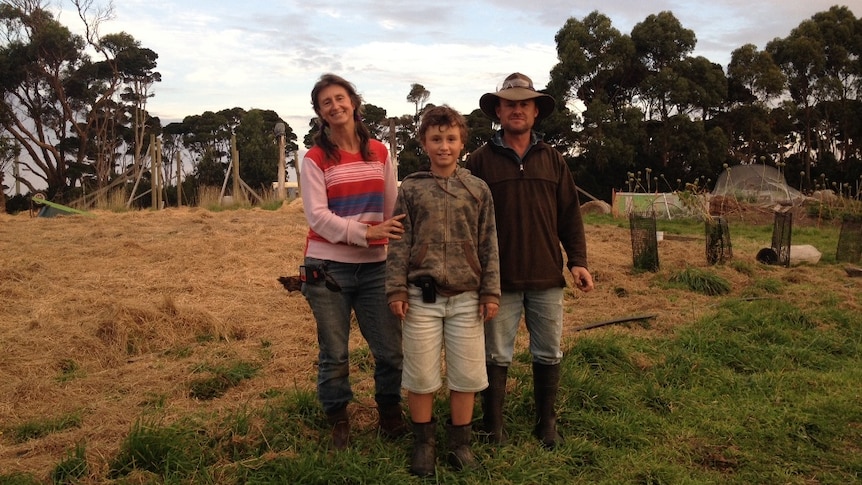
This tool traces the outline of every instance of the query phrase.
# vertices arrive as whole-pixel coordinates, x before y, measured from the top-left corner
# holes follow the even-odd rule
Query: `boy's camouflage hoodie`
[[[440,295],[449,296],[466,291],[478,291],[481,303],[498,303],[501,294],[498,246],[492,196],[487,184],[459,166],[449,178],[436,177],[431,171],[420,171],[407,176],[401,183],[394,214],[408,214],[403,220],[405,232],[401,240],[390,239],[387,266],[386,294],[389,301],[408,301],[408,284],[425,275],[433,276]]]

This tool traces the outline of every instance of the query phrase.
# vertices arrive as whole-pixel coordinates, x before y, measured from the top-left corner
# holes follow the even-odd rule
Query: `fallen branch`
[[[591,329],[609,325],[614,324],[627,322],[634,321],[645,320],[657,317],[657,314],[644,314],[646,315],[641,315],[626,317],[622,317],[605,321],[597,322],[592,323],[583,325],[575,328],[574,331],[579,331]]]

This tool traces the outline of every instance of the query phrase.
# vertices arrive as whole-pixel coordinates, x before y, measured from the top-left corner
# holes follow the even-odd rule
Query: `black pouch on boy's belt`
[[[422,299],[424,303],[436,303],[436,283],[433,277],[429,276],[422,276],[417,279],[415,284],[421,289],[422,293]]]

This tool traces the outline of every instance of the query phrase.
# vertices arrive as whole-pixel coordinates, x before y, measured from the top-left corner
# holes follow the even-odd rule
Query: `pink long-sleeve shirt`
[[[379,262],[386,260],[386,239],[367,241],[366,236],[367,226],[378,224],[392,217],[397,193],[397,178],[389,157],[388,149],[379,141],[371,140],[370,145],[373,161],[365,161],[360,153],[340,152],[340,160],[336,162],[326,158],[324,151],[317,146],[312,147],[302,160],[301,179],[303,206],[309,228],[304,256],[349,263]]]

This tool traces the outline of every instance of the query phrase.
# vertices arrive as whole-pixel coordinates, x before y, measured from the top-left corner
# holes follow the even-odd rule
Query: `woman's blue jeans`
[[[374,359],[375,400],[379,404],[397,404],[401,400],[402,346],[402,334],[401,323],[389,310],[385,294],[385,262],[373,263],[343,263],[312,258],[305,258],[306,267],[315,265],[324,266],[326,272],[340,287],[341,291],[333,291],[322,281],[303,283],[302,290],[316,319],[319,350],[318,375],[317,383],[319,399],[325,413],[330,414],[343,408],[353,397],[349,376],[349,353],[348,344],[351,321],[351,312],[355,313],[359,329],[367,343]]]

